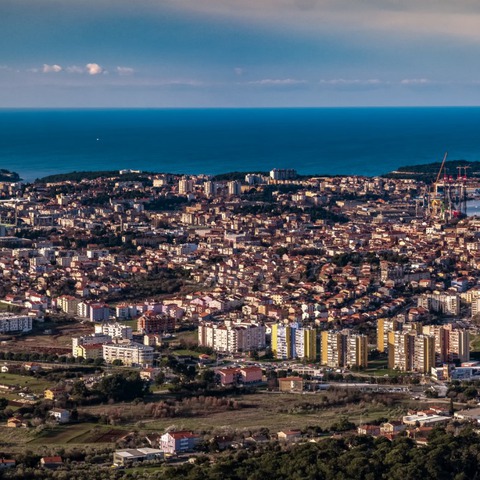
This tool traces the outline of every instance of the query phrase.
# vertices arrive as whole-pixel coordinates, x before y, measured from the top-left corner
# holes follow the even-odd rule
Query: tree
[[[97,384],[97,389],[100,394],[109,399],[116,401],[129,401],[138,398],[143,398],[148,391],[148,387],[145,381],[142,380],[138,372],[133,372],[128,374],[118,373],[105,377]]]

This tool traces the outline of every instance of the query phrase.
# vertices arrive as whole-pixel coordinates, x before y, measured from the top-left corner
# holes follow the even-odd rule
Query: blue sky
[[[271,0],[0,0],[0,107],[228,107],[440,105],[480,105],[480,3],[474,0]]]

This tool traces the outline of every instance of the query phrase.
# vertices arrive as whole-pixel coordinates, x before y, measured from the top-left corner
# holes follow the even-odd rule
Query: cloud
[[[305,84],[308,83],[304,80],[299,80],[290,78],[280,79],[274,79],[269,78],[253,81],[248,82],[249,85],[253,85],[274,86],[285,86]]]
[[[81,67],[74,65],[72,66],[70,66],[66,67],[66,71],[69,73],[77,74],[81,74],[84,73],[84,69]]]
[[[42,73],[58,73],[62,71],[63,69],[60,65],[54,64],[53,65],[43,64],[42,70]]]
[[[134,69],[129,67],[119,66],[117,66],[116,69],[117,74],[121,76],[126,76],[135,74],[134,73]]]
[[[423,78],[414,78],[410,79],[404,79],[399,82],[403,85],[424,85],[432,83],[429,79]]]
[[[347,79],[340,78],[336,79],[323,79],[319,81],[320,84],[325,85],[364,85],[368,86],[369,85],[375,86],[376,85],[381,85],[387,83],[377,79]]]
[[[235,67],[234,69],[234,73],[238,76],[240,76],[244,74],[244,69],[240,67]]]
[[[99,64],[95,63],[89,63],[85,65],[86,72],[90,75],[98,75],[104,73],[105,71]]]

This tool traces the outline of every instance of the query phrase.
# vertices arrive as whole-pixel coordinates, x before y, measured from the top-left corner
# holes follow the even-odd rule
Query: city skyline
[[[480,105],[480,69],[475,60],[480,37],[478,26],[480,7],[470,0],[455,2],[423,0],[410,5],[395,1],[309,0],[260,1],[206,0],[201,2],[141,0],[133,4],[124,0],[80,0],[73,4],[64,0],[8,1],[0,5],[0,25],[3,37],[0,47],[0,107],[229,107],[441,105]]]

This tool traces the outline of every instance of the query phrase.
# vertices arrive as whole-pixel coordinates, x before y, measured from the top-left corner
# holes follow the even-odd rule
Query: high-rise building
[[[366,335],[349,335],[347,338],[347,343],[346,362],[347,366],[351,367],[353,366],[365,368],[368,366],[368,339]]]
[[[193,192],[193,188],[194,184],[193,180],[188,179],[186,178],[182,178],[179,182],[178,188],[179,190],[179,194],[185,194]]]
[[[367,367],[368,363],[368,339],[366,335],[359,335],[351,334],[348,330],[340,331],[324,331],[321,335],[321,363],[328,366],[336,368],[341,367]]]
[[[273,324],[271,328],[271,346],[272,352],[275,358],[280,359],[293,359],[295,340],[295,330],[292,326],[288,325],[280,324]]]
[[[431,373],[431,368],[435,366],[435,337],[431,335],[425,335],[421,334],[415,336],[414,345],[413,364],[412,369],[417,372],[426,373]]]
[[[435,337],[431,335],[418,334],[416,330],[398,332],[389,332],[388,357],[389,361],[388,366],[392,369],[397,369],[403,371],[414,371],[422,373],[430,373],[431,368],[435,365]]]
[[[451,363],[456,361],[463,362],[469,361],[470,355],[470,348],[469,344],[470,338],[468,330],[460,328],[455,328],[455,324],[448,324],[444,325],[429,325],[423,327],[423,333],[433,335],[435,338],[435,342],[436,364]]]
[[[204,192],[205,196],[210,197],[215,196],[215,183],[211,181],[206,181],[204,184]]]
[[[377,322],[377,350],[382,353],[386,351],[388,347],[388,332],[395,331],[401,331],[403,326],[403,322],[399,322],[397,319],[380,318]]]
[[[232,196],[237,196],[241,194],[241,182],[235,180],[233,181],[228,182],[227,186],[228,190],[228,194]]]
[[[295,330],[295,357],[301,359],[309,361],[317,361],[317,332],[315,328],[311,327],[300,327]]]
[[[346,362],[346,336],[339,332],[331,331],[323,331],[321,334],[321,363],[331,367],[343,367]]]

